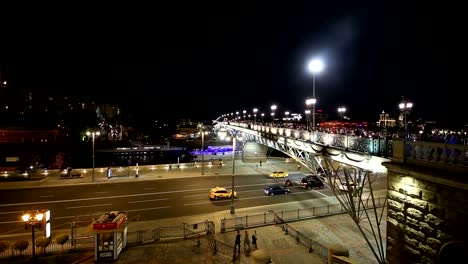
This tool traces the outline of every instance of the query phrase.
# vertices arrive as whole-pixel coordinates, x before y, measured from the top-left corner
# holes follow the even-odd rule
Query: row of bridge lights
[[[400,104],[399,102],[399,108],[404,117],[403,122],[405,130],[407,129],[407,116],[410,112],[413,106],[413,103],[409,101],[404,99]],[[312,113],[313,113],[312,130],[315,130],[315,110],[314,105],[315,107],[317,101],[316,98],[309,98],[305,101],[307,108],[304,112],[307,117]],[[340,121],[342,124],[347,108],[343,106],[337,107],[338,114],[340,117]],[[238,110],[236,111],[234,116],[234,113],[223,114],[221,117],[225,118],[238,119],[240,118]],[[273,125],[274,121],[275,112],[277,109],[277,105],[274,104],[270,106],[271,111],[270,116],[271,114]],[[256,119],[258,110],[258,108],[254,108],[253,111],[254,123],[256,123]],[[245,115],[247,114],[247,110],[243,110],[243,118],[245,121],[246,116],[250,119],[252,114]],[[287,118],[290,114],[289,111],[285,111],[285,115]],[[307,118],[307,129],[309,129],[309,119]],[[262,123],[265,113],[261,113]],[[313,111],[309,110],[310,106],[313,106]]]

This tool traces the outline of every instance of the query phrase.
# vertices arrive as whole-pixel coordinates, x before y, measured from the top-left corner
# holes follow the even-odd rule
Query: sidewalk
[[[292,227],[325,247],[335,243],[343,244],[349,249],[350,257],[360,263],[375,263],[372,253],[356,226],[347,214],[339,215],[287,223]],[[207,251],[200,250],[193,241],[180,241],[178,242],[162,242],[149,244],[141,246],[127,247],[121,254],[115,263],[232,263],[232,255],[228,256],[220,252],[215,255]],[[48,186],[61,186],[69,184],[106,184],[115,182],[138,181],[184,177],[201,177],[201,168],[187,167],[157,168],[153,166],[139,166],[138,177],[132,172],[136,172],[132,167],[126,176],[107,178],[104,171],[99,168],[95,169],[95,182],[91,183],[88,171],[84,178],[72,179],[60,179],[57,171],[51,172],[49,176],[40,181],[16,182],[0,182],[0,189],[25,188],[32,188]],[[184,223],[190,224],[203,222],[206,220],[215,222],[215,239],[226,244],[234,246],[235,232],[221,233],[221,220],[235,216],[262,214],[270,210],[277,211],[311,207],[315,205],[332,204],[338,203],[333,196],[326,198],[275,205],[237,209],[235,215],[231,215],[229,210],[209,214],[188,216],[150,221],[129,222],[127,231],[133,231],[168,226],[172,226]],[[309,248],[297,243],[295,238],[284,233],[281,224],[247,229],[250,235],[256,230],[258,237],[258,248],[266,251],[271,257],[272,263],[326,263],[326,261],[317,255],[309,252]],[[297,172],[297,165],[294,161],[288,163],[284,160],[269,160],[260,166],[254,163],[246,163],[236,160],[235,175],[260,174],[269,174],[272,170],[284,169],[290,172]],[[232,174],[232,167],[231,163],[225,163],[222,168],[215,166],[205,166],[203,176],[226,175]],[[80,263],[94,263],[94,258],[88,258]],[[251,256],[247,263],[253,263]],[[304,168],[299,172],[306,173]]]

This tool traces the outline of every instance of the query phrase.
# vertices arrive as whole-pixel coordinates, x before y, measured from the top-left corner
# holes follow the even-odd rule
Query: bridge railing
[[[317,131],[311,131],[300,129],[278,127],[236,122],[227,122],[223,124],[250,130],[254,132],[259,132],[259,136],[269,137],[272,136],[279,136],[289,138],[296,140],[308,142],[325,146],[329,146],[349,151],[384,157],[392,157],[392,139],[387,137],[383,138],[379,137],[368,137],[349,135],[335,134]]]
[[[393,160],[400,162],[416,163],[428,166],[445,167],[465,169],[468,169],[468,146],[459,144],[450,144],[434,142],[418,141],[394,140],[393,145],[394,151]]]

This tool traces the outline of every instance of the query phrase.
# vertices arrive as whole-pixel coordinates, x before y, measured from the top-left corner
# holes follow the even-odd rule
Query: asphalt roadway
[[[52,176],[36,181],[10,182],[0,182],[0,189],[34,188],[83,184],[110,184],[114,182],[137,181],[143,181],[159,179],[170,179],[180,177],[200,177],[202,168],[172,165],[173,168],[153,166],[139,166],[138,171],[138,178],[136,167],[116,169],[120,173],[119,177],[107,178],[105,168],[96,168],[93,182],[88,169],[83,178],[73,179],[62,179],[58,176],[59,172],[49,172]],[[326,247],[332,244],[340,244],[348,248],[350,258],[355,260],[359,263],[376,263],[375,258],[355,224],[347,214],[292,222],[288,224],[292,227],[317,242]],[[235,232],[220,233],[220,227],[221,219],[263,213],[271,210],[276,211],[297,209],[338,203],[334,197],[320,199],[237,209],[233,215],[227,210],[214,213],[148,221],[128,221],[128,231],[144,230],[158,226],[163,227],[186,223],[198,223],[206,220],[215,222],[215,238],[229,245],[234,246]],[[115,263],[232,263],[232,258],[220,254],[214,255],[208,252],[195,251],[189,241],[174,242],[155,243],[142,246],[128,247],[120,254],[119,258]],[[273,225],[248,229],[250,233],[256,231],[258,238],[258,247],[271,257],[272,263],[326,263],[326,261],[314,253],[310,253],[307,247],[296,243],[296,239],[286,234],[281,227]],[[261,165],[254,163],[246,163],[236,160],[235,175],[268,174],[274,170],[284,169],[290,172],[299,172],[296,162],[288,162],[284,159],[270,159]],[[232,175],[232,166],[226,165],[222,167],[216,166],[205,166],[202,173],[207,176]],[[84,259],[81,263],[95,263],[93,258]],[[246,259],[249,263],[254,261],[251,256]]]

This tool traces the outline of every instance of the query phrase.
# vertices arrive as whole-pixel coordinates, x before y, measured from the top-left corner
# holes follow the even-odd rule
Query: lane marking
[[[192,195],[182,196],[182,198],[192,198],[201,197],[205,197],[209,195],[205,194],[195,194],[197,195]]]
[[[154,210],[163,209],[170,208],[173,206],[166,206],[162,207],[157,207],[149,208],[139,209],[125,210],[128,212],[145,211],[150,210]]]
[[[165,194],[171,194],[189,192],[205,191],[208,193],[211,188],[197,188],[199,189],[169,191],[161,192],[144,193],[123,195],[110,196],[96,197],[73,199],[60,200],[52,201],[28,202],[24,203],[0,204],[0,207],[19,206],[26,205],[49,204],[63,203],[74,202],[87,201],[98,200],[111,199],[126,198],[143,196],[147,196]],[[254,186],[267,185],[271,183],[258,183],[260,184],[240,185],[235,186],[235,188],[240,188]],[[279,184],[275,182],[274,184]],[[230,188],[230,186],[225,188]]]
[[[156,199],[146,200],[132,201],[127,202],[129,203],[139,203],[146,202],[159,201],[168,200],[168,198],[160,198],[162,199]]]
[[[229,199],[226,199],[222,200],[208,201],[204,202],[190,203],[184,204],[184,206],[201,205],[201,204],[216,203],[227,202],[232,201]],[[236,201],[241,201],[246,200],[257,199],[268,198],[272,196],[270,195],[261,195],[263,196],[258,196],[242,198],[237,198]],[[298,192],[296,193],[292,192],[294,193],[284,194],[282,195],[293,195],[310,194],[310,192]],[[328,197],[328,196],[319,192],[314,190],[314,192],[320,193],[326,197]],[[278,195],[272,195],[275,196],[280,196]],[[286,202],[287,201],[283,202],[286,203]]]
[[[70,209],[82,208],[97,207],[108,206],[112,206],[112,204],[101,204],[97,205],[93,205],[81,206],[70,207],[66,207],[67,210]]]

